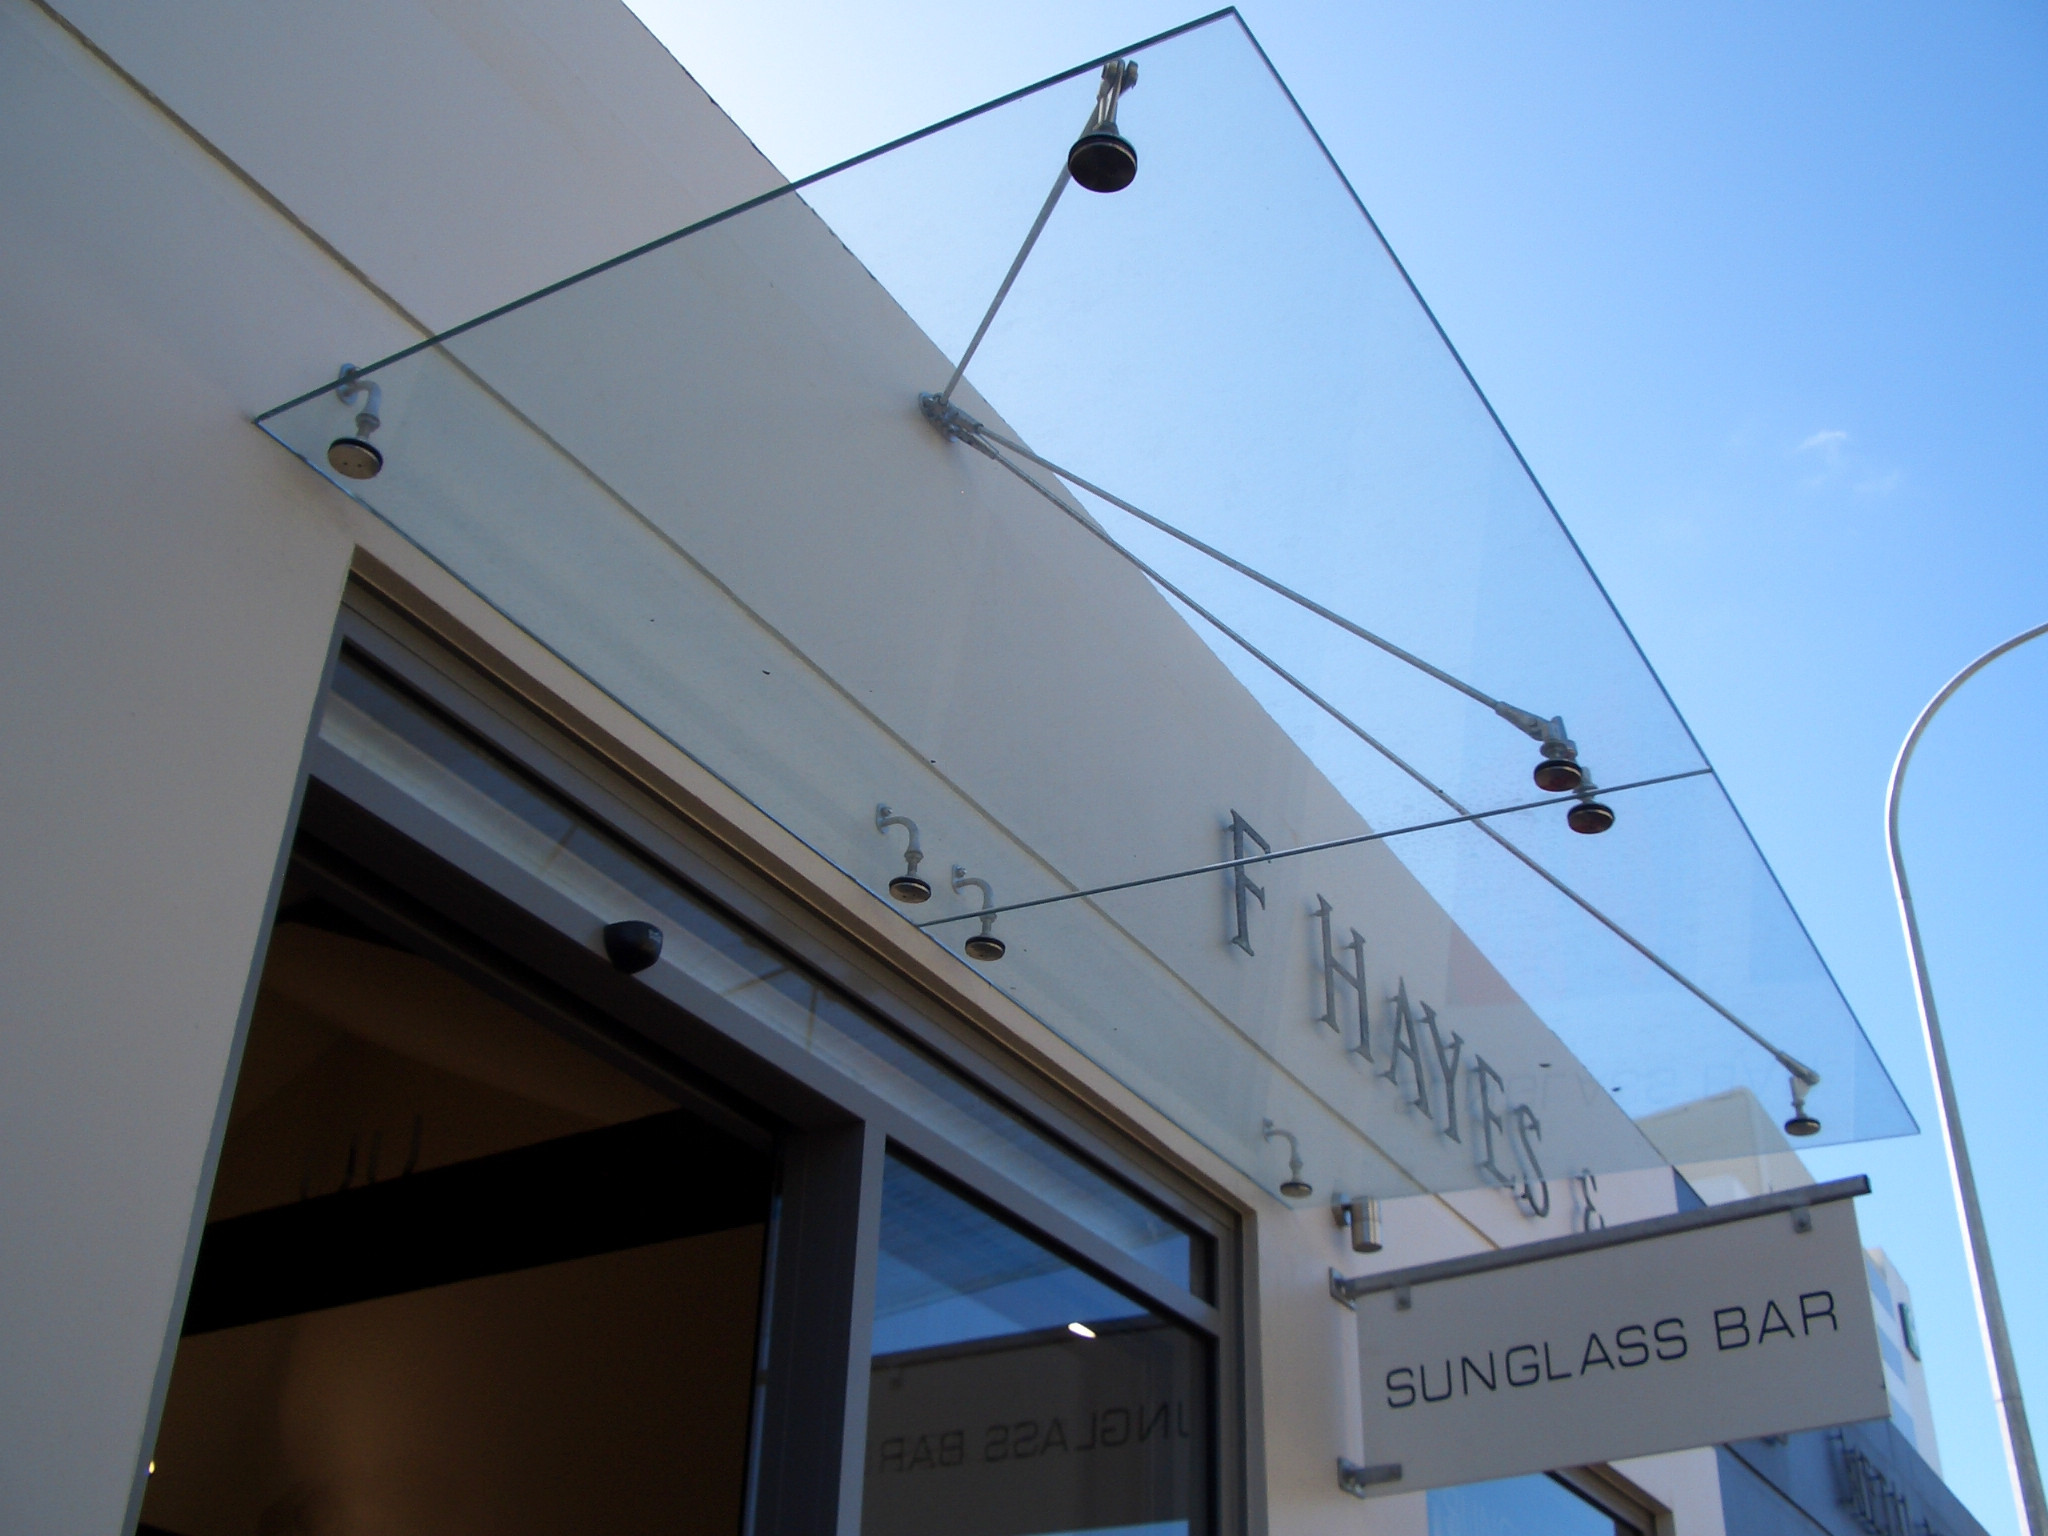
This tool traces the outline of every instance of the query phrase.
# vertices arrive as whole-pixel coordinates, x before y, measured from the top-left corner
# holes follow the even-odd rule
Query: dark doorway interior
[[[471,1536],[737,1532],[741,1519],[771,1158],[388,933],[361,922],[295,872],[272,939],[232,1107],[145,1499],[142,1528],[184,1536]]]

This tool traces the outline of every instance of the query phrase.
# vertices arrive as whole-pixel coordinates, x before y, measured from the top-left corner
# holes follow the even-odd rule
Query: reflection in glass
[[[877,1278],[863,1519],[863,1536],[1028,1536],[1088,1530],[1191,1536],[1209,1531],[1210,1415],[1206,1348],[1193,1334],[1126,1297],[894,1155],[886,1167]]]

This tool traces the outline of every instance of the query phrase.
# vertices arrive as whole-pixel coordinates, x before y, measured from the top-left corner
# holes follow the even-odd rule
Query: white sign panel
[[[1363,1388],[1365,1456],[1346,1485],[1365,1496],[1466,1483],[1882,1417],[1888,1406],[1853,1202],[1868,1184],[1857,1178],[1532,1246],[1525,1259],[1512,1250],[1353,1281]]]

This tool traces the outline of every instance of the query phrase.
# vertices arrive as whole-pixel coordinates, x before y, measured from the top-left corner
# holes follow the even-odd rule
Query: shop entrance
[[[764,1245],[774,1169],[769,1138],[680,1102],[658,1077],[595,1054],[520,1008],[472,966],[458,969],[398,925],[368,921],[301,856],[287,878],[231,1106],[143,1508],[142,1536],[520,1536],[582,1531],[734,1534],[742,1518]]]
[[[716,853],[708,858],[611,771],[456,663],[350,613],[308,759],[302,809],[228,1107],[140,1512],[140,1536],[733,1536],[824,1536],[858,1526],[868,1536],[1210,1535],[1243,1527],[1236,1418],[1236,1242],[1228,1219],[981,1041],[905,1000]],[[625,923],[653,948],[616,954],[608,936]]]

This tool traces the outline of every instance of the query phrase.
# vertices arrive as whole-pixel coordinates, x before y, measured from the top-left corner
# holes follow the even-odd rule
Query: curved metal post
[[[919,904],[929,899],[931,893],[929,885],[917,872],[924,856],[916,823],[909,818],[896,814],[887,803],[876,806],[875,823],[877,833],[885,833],[890,826],[902,826],[907,832],[906,865],[905,874],[892,878],[887,884],[892,899],[907,903]]]
[[[373,378],[363,377],[357,365],[349,364],[342,367],[333,393],[345,405],[353,405],[359,397],[365,401],[357,413],[355,422],[357,435],[367,440],[381,425],[381,384]]]
[[[952,888],[956,894],[970,888],[978,889],[982,897],[982,906],[978,914],[981,924],[979,933],[966,939],[963,949],[970,958],[985,961],[1000,960],[1006,952],[1006,942],[992,933],[997,913],[991,885],[986,879],[970,875],[964,866],[956,864],[952,870]]]
[[[1276,1138],[1283,1139],[1289,1147],[1289,1179],[1280,1185],[1280,1192],[1289,1198],[1306,1198],[1313,1193],[1312,1187],[1302,1177],[1304,1162],[1295,1133],[1277,1126],[1271,1118],[1262,1120],[1263,1139],[1269,1142]]]
[[[1982,1213],[1900,845],[1899,808],[1905,773],[1917,745],[1936,713],[1970,678],[2004,654],[2048,632],[2046,623],[2005,641],[1966,666],[1926,705],[1905,739],[1891,774],[1887,804],[1887,837],[1896,894],[1916,988],[1930,1066],[1937,1087],[1953,1185],[1964,1222],[1980,1326],[1992,1363],[2015,1498],[2029,1536],[2048,1536],[2048,1512]]]

